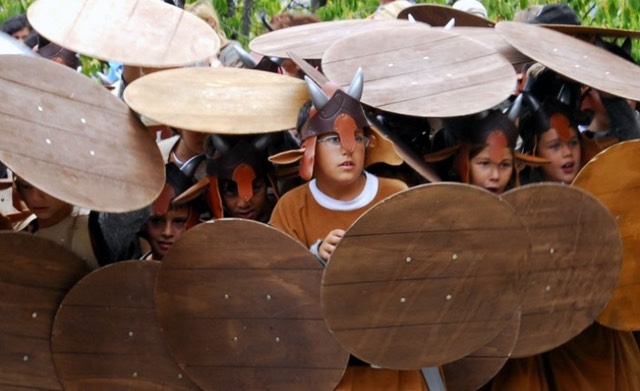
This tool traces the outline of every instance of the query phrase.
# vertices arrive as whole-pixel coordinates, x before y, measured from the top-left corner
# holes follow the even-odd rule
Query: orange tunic
[[[610,329],[595,323],[580,334],[561,346],[547,353],[527,358],[510,360],[493,381],[492,390],[499,391],[578,391],[633,391],[640,390],[640,352],[632,333]]]
[[[288,192],[278,202],[272,214],[270,224],[288,234],[300,242],[309,247],[317,241],[325,238],[329,232],[335,229],[348,229],[355,220],[378,202],[407,188],[406,184],[398,180],[383,178],[378,178],[378,187],[377,192],[373,200],[364,206],[351,210],[334,210],[326,208],[319,204],[314,197],[308,184],[303,185]],[[420,371],[403,371],[384,369],[376,369],[369,366],[349,366],[335,391],[426,391],[427,387]]]

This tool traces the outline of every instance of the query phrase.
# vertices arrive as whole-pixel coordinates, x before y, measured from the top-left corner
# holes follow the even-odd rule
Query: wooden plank
[[[327,323],[341,343],[361,359],[386,368],[409,369],[440,365],[462,358],[487,344],[510,322],[522,299],[528,278],[528,257],[530,242],[527,230],[511,207],[489,192],[468,185],[444,183],[418,186],[386,199],[359,218],[348,230],[336,249],[324,273],[322,284],[322,300]]]
[[[348,85],[357,68],[363,68],[365,87],[361,101],[366,104],[389,112],[424,117],[439,117],[456,116],[474,113],[487,109],[501,102],[511,94],[516,82],[516,76],[512,66],[505,58],[493,49],[468,38],[444,31],[429,28],[422,24],[415,24],[409,27],[400,29],[383,28],[346,37],[332,45],[323,56],[322,65],[323,71],[329,79],[343,86]],[[377,41],[376,45],[369,44]]]
[[[130,65],[149,67],[171,67],[189,65],[210,58],[216,54],[220,46],[220,40],[211,27],[194,15],[156,0],[113,1],[89,0],[42,0],[31,5],[27,13],[31,25],[42,35],[61,46],[80,53],[107,61],[114,60]]]
[[[62,389],[57,377],[51,355],[50,335],[55,313],[66,292],[84,275],[89,272],[86,263],[76,255],[56,243],[24,233],[6,233],[0,233],[0,369],[0,385],[2,389],[16,388],[58,390]]]
[[[234,134],[252,134],[278,131],[295,128],[299,109],[309,98],[305,83],[297,78],[254,70],[231,68],[182,68],[153,73],[136,80],[124,90],[124,99],[132,109],[160,123],[179,128],[211,133]]]
[[[525,23],[511,22],[501,22],[496,25],[496,30],[504,37],[507,42],[527,56],[562,75],[596,89],[621,97],[634,100],[640,100],[640,68],[636,65],[625,60],[604,49],[567,35],[542,27]]]
[[[398,29],[412,25],[408,22],[396,20],[374,20],[356,19],[354,20],[341,20],[307,24],[274,31],[259,36],[252,40],[249,45],[252,51],[267,56],[273,56],[283,58],[289,58],[287,51],[292,51],[302,58],[309,60],[320,60],[329,46],[346,36],[360,32],[374,30],[387,25]]]
[[[634,140],[613,145],[593,158],[578,174],[572,185],[588,191],[601,201],[615,218],[623,244],[623,260],[619,278],[616,289],[604,310],[597,320],[604,325],[615,329],[626,330],[640,330],[640,302],[636,299],[640,293],[640,226],[640,210],[635,202],[640,196],[640,173],[637,168],[639,163],[640,153],[640,141]]]
[[[162,188],[164,181],[164,169],[160,153],[144,127],[127,107],[113,95],[90,79],[52,61],[24,56],[3,56],[0,60],[0,99],[6,102],[0,110],[0,129],[3,133],[3,141],[0,147],[0,159],[18,175],[47,193],[72,204],[100,211],[124,212],[141,208],[151,203]]]
[[[348,354],[334,338],[326,326],[320,304],[320,283],[323,269],[306,248],[274,228],[252,221],[237,219],[222,219],[215,222],[196,226],[180,238],[163,259],[155,289],[155,297],[158,317],[166,343],[183,370],[205,389],[298,389],[302,383],[307,390],[332,390],[338,383],[347,364]]]
[[[444,377],[446,381],[448,391],[475,391],[492,379],[500,370],[510,357],[513,348],[518,337],[518,332],[520,328],[521,322],[520,312],[518,310],[513,316],[511,322],[488,344],[479,349],[475,352],[461,359],[443,366]]]
[[[591,324],[609,301],[617,282],[622,260],[622,242],[614,219],[609,212],[597,199],[581,189],[553,183],[543,183],[518,188],[504,194],[502,198],[512,204],[530,231],[532,243],[531,260],[531,280],[521,308],[522,314],[522,324],[517,342],[513,352],[513,357],[526,357],[548,351],[568,341]]]
[[[95,271],[83,279],[71,289],[60,306],[53,327],[51,339],[53,359],[61,382],[66,389],[82,389],[99,386],[103,390],[116,390],[143,385],[148,389],[196,390],[200,389],[186,377],[171,356],[164,345],[155,314],[153,290],[156,274],[160,266],[158,261],[127,261],[106,266]]]

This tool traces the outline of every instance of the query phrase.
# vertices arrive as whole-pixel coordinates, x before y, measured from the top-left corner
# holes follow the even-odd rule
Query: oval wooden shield
[[[543,183],[513,189],[501,197],[512,205],[529,230],[532,242],[530,283],[521,307],[522,321],[517,342],[512,354],[515,358],[530,356],[548,351],[568,341],[590,325],[600,313],[610,299],[618,280],[622,258],[622,243],[615,219],[601,202],[584,190],[556,183]]]
[[[619,280],[615,291],[607,306],[597,320],[604,325],[613,328],[623,330],[640,330],[640,263],[640,209],[636,200],[640,199],[640,172],[638,168],[640,164],[640,140],[633,140],[613,145],[593,158],[578,174],[574,181],[573,185],[588,191],[600,200],[615,218],[622,238],[623,250],[623,261]]]
[[[423,24],[414,24],[408,27],[400,29],[381,28],[373,31],[351,35],[337,42],[328,49],[322,59],[322,69],[329,79],[343,86],[348,86],[358,68],[362,67],[365,81],[362,102],[386,111],[422,117],[444,117],[471,114],[487,109],[503,101],[513,92],[516,84],[516,74],[510,63],[495,50],[474,40],[455,34],[430,28]]]
[[[512,46],[493,28],[471,27],[455,27],[446,31],[464,36],[480,42],[496,50],[512,64],[516,70],[519,70],[521,65],[533,61]]]
[[[210,26],[194,15],[157,0],[106,1],[102,0],[38,0],[29,7],[27,14],[30,23],[39,33],[51,41],[70,50],[103,60],[115,60],[130,65],[149,67],[171,67],[193,64],[213,56],[217,53],[220,46],[219,38]]]
[[[469,355],[461,359],[445,365],[442,368],[446,381],[447,391],[475,391],[488,382],[499,372],[510,357],[513,348],[516,342],[521,323],[521,311],[516,311],[508,325],[491,341],[486,345]]]
[[[174,69],[153,73],[136,80],[124,90],[124,99],[132,109],[160,123],[179,128],[210,133],[227,134],[250,134],[263,133],[295,128],[300,107],[310,98],[304,81],[295,78],[262,71],[232,68],[206,68]]]
[[[252,51],[267,56],[274,56],[282,58],[289,58],[287,51],[292,51],[302,58],[309,60],[320,60],[328,47],[335,42],[349,35],[365,31],[371,31],[386,26],[397,28],[411,26],[412,24],[406,21],[394,20],[378,20],[357,19],[353,20],[343,20],[314,23],[291,27],[270,32],[259,36],[252,40],[249,45]]]
[[[398,15],[398,19],[408,19],[409,14],[417,21],[422,22],[434,27],[440,27],[444,26],[452,20],[450,19],[455,19],[455,26],[491,28],[496,24],[489,20],[477,15],[445,5],[435,4],[419,4],[403,9]]]
[[[50,195],[72,204],[95,210],[109,212],[124,212],[138,209],[150,204],[160,192],[164,183],[164,168],[160,152],[146,130],[127,106],[108,91],[90,79],[50,60],[18,55],[0,56],[0,98],[3,103],[0,119],[0,129],[3,138],[0,147],[0,160],[19,176]]]
[[[0,384],[2,389],[24,389],[63,390],[56,374],[51,354],[50,338],[54,316],[59,305],[68,290],[90,270],[84,261],[70,251],[51,241],[23,233],[2,232],[0,236],[0,369]]]
[[[167,346],[178,363],[201,388],[215,390],[332,390],[339,382],[347,365],[348,355],[330,333],[323,318],[320,303],[320,283],[323,269],[306,248],[274,228],[249,220],[225,219],[196,226],[181,237],[165,256],[157,280],[155,294],[158,317]]]
[[[484,346],[509,324],[523,297],[528,277],[529,236],[526,229],[511,206],[485,190],[463,184],[443,183],[418,186],[393,196],[373,207],[351,226],[337,247],[324,273],[322,285],[322,301],[325,317],[336,338],[354,355],[367,362],[390,369],[416,369],[436,366],[462,358]]]
[[[602,91],[621,97],[634,100],[640,100],[640,68],[632,63],[603,49],[565,34],[535,25],[516,22],[499,22],[495,28],[510,44],[530,58],[569,78]]]
[[[98,389],[103,390],[148,390],[152,389],[183,390],[199,390],[181,370],[166,349],[156,318],[154,298],[154,287],[156,275],[160,267],[160,262],[136,260],[116,263],[96,270],[82,279],[68,292],[56,314],[51,338],[53,359],[60,381],[66,390]]]

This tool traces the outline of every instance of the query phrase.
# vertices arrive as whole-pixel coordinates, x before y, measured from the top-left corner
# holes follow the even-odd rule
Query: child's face
[[[258,220],[261,216],[267,203],[267,184],[264,178],[260,178],[253,181],[253,195],[248,201],[240,197],[235,182],[229,182],[226,187],[221,192],[223,203],[226,210],[233,217],[254,220]]]
[[[369,139],[365,137],[364,133],[361,129],[356,131],[355,138],[356,141],[354,150],[350,152],[342,146],[340,138],[337,133],[332,133],[318,137],[315,158],[314,175],[318,181],[323,181],[331,184],[347,186],[356,182],[361,175],[364,169],[365,152]]]
[[[72,209],[71,205],[48,194],[40,190],[29,183],[21,179],[17,179],[16,183],[19,194],[27,206],[29,210],[35,214],[38,220],[38,224],[40,228],[44,228],[55,225],[63,220],[71,213]]]
[[[183,146],[189,154],[193,156],[205,153],[205,141],[208,134],[206,133],[199,132],[187,130],[180,130],[181,138],[180,142],[184,144]]]
[[[189,219],[189,208],[177,208],[169,210],[165,215],[154,215],[150,217],[146,224],[146,228],[148,235],[150,245],[155,259],[160,261],[175,242],[187,229],[186,225]]]
[[[489,147],[485,147],[482,151],[473,157],[470,161],[470,181],[472,185],[481,187],[498,194],[503,193],[507,186],[513,172],[513,154],[510,148],[504,148],[503,158],[500,162],[491,160]]]
[[[566,141],[562,139],[554,128],[551,128],[542,134],[538,143],[537,154],[541,157],[548,159],[550,163],[541,166],[544,180],[548,181],[561,182],[568,184],[571,183],[577,174],[581,163],[581,154],[577,131],[571,127],[571,137]]]

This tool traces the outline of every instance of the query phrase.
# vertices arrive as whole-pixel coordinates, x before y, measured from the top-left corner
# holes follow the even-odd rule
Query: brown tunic
[[[276,205],[269,223],[309,247],[317,241],[325,238],[329,232],[335,229],[348,229],[355,220],[378,202],[407,188],[406,184],[398,180],[393,179],[379,178],[378,192],[372,201],[363,207],[354,210],[344,211],[327,209],[319,204],[313,196],[307,184],[294,189],[285,194]],[[368,366],[349,366],[335,391],[426,391],[427,387],[420,371],[402,371],[386,369],[375,369]]]

